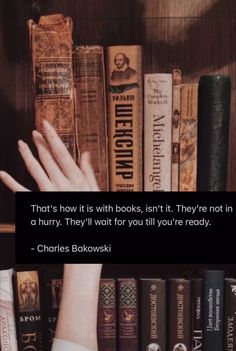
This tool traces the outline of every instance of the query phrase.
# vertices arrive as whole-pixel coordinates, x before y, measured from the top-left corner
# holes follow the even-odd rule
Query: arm
[[[57,324],[55,337],[56,339],[53,346],[53,350],[56,351],[57,349],[55,344],[58,339],[74,343],[91,350],[97,351],[97,311],[98,307],[99,285],[102,264],[66,264],[64,268],[63,289],[59,315]]]

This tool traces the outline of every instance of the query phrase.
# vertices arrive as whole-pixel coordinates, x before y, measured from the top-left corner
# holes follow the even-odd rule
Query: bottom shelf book
[[[158,278],[143,277],[101,278],[100,285],[97,326],[99,351],[163,351],[167,350],[174,351],[203,350],[208,351],[232,351],[236,349],[236,333],[235,326],[236,304],[236,279],[227,277],[227,273],[222,270],[206,270],[202,277]],[[1,351],[30,350],[50,350],[54,336],[62,291],[62,266],[41,266],[33,267],[24,267],[24,271],[9,269],[0,270],[0,339]]]

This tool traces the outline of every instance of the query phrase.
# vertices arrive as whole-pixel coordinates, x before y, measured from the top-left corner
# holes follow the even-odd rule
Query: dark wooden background
[[[232,100],[230,136],[230,147],[228,169],[228,191],[236,191],[236,100],[235,96],[236,80],[236,0],[99,0],[45,0],[37,1],[23,0],[0,1],[0,168],[8,171],[21,182],[30,187],[31,182],[18,155],[16,142],[19,137],[31,145],[31,132],[34,127],[34,118],[32,112],[30,61],[29,54],[27,20],[33,16],[38,17],[38,7],[43,15],[59,12],[72,17],[74,24],[74,44],[95,44],[108,45],[137,43],[144,46],[144,72],[169,72],[177,66],[183,70],[185,83],[195,81],[203,74],[229,74],[232,79]],[[14,199],[12,194],[0,184],[0,222],[14,222]]]

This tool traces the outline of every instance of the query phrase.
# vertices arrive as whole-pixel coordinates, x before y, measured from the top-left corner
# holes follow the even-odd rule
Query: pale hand
[[[43,122],[43,131],[45,136],[34,130],[32,134],[34,142],[37,148],[40,162],[34,157],[27,144],[20,140],[18,142],[18,148],[28,171],[36,182],[40,191],[100,191],[90,162],[90,156],[88,152],[82,153],[79,166],[74,161],[60,138],[52,126],[45,119]],[[20,184],[6,172],[0,170],[0,178],[6,186],[10,188],[13,192],[20,191],[30,191]]]

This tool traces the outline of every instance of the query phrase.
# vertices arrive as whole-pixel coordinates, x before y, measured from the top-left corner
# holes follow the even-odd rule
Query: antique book
[[[171,191],[171,145],[172,105],[172,74],[157,74],[145,74],[144,77],[144,191]]]
[[[236,349],[236,279],[234,278],[225,278],[225,289],[224,310],[224,351],[235,351]]]
[[[204,297],[204,350],[207,351],[207,350],[222,351],[224,350],[223,335],[223,323],[224,319],[223,315],[224,305],[224,271],[205,271]]]
[[[203,312],[204,314],[203,308],[203,304],[204,284],[204,280],[202,279],[192,279],[191,282],[191,291],[192,313],[192,351],[202,351],[203,349]]]
[[[105,87],[104,56],[103,49],[101,46],[78,46],[74,48],[73,55],[73,64],[75,91],[75,117],[77,140],[78,147],[80,153],[84,151],[89,151],[91,156],[91,161],[100,190],[104,191],[108,191],[108,171],[107,148],[106,102]]]
[[[54,127],[75,160],[77,159],[75,132],[73,86],[72,59],[72,19],[59,14],[44,16],[40,17],[39,22],[35,24],[33,20],[28,21],[30,36],[30,41],[32,57],[33,93],[34,98],[35,120],[37,130],[42,132],[42,120],[47,119]]]
[[[198,191],[226,191],[227,183],[227,166],[228,154],[229,132],[230,103],[231,87],[231,81],[229,76],[201,76],[199,83],[199,120],[198,143],[198,173],[197,175]]]
[[[117,333],[116,310],[116,283],[115,279],[101,279],[100,282],[99,303],[98,310],[98,345],[99,351],[116,351],[117,341]]]
[[[107,77],[108,123],[109,148],[110,188],[111,191],[142,191],[142,50],[140,46],[134,45],[128,45],[126,46],[112,46],[107,48],[107,67],[106,65]]]
[[[180,69],[174,69],[173,72],[173,84],[172,119],[172,154],[171,177],[171,191],[179,191],[179,154],[180,146],[179,148],[180,130],[180,126],[181,92],[181,86],[182,74]]]
[[[181,87],[181,101],[180,130],[180,155],[179,178],[179,191],[196,191],[197,187],[197,140],[198,106],[198,84],[183,84]]]
[[[25,271],[21,272],[15,272],[14,283],[15,302],[16,312],[16,321],[18,337],[18,346],[20,351],[31,350],[44,351],[43,338],[43,326],[41,312],[41,295],[39,283],[39,277],[37,271]]]
[[[169,279],[169,304],[168,302],[169,309],[169,323],[168,321],[169,331],[168,329],[169,334],[168,338],[169,342],[169,350],[177,351],[182,350],[186,351],[190,351],[191,347],[191,321],[190,284],[190,280],[180,279]]]
[[[18,349],[17,344],[17,340],[15,322],[15,316],[13,296],[12,277],[13,273],[13,269],[9,269],[5,270],[0,270],[0,350],[5,351],[17,351]]]
[[[166,281],[161,279],[140,279],[140,297],[139,301],[140,309],[140,318],[141,327],[140,325],[141,335],[141,351],[154,350],[159,350],[166,351]]]
[[[118,332],[118,349],[121,351],[138,351],[138,302],[137,281],[132,278],[122,278],[118,280]]]
[[[183,84],[181,87],[181,107],[180,130],[180,166],[179,170],[180,174],[179,179],[179,191],[196,191],[197,181],[197,137],[198,115],[198,84]]]

